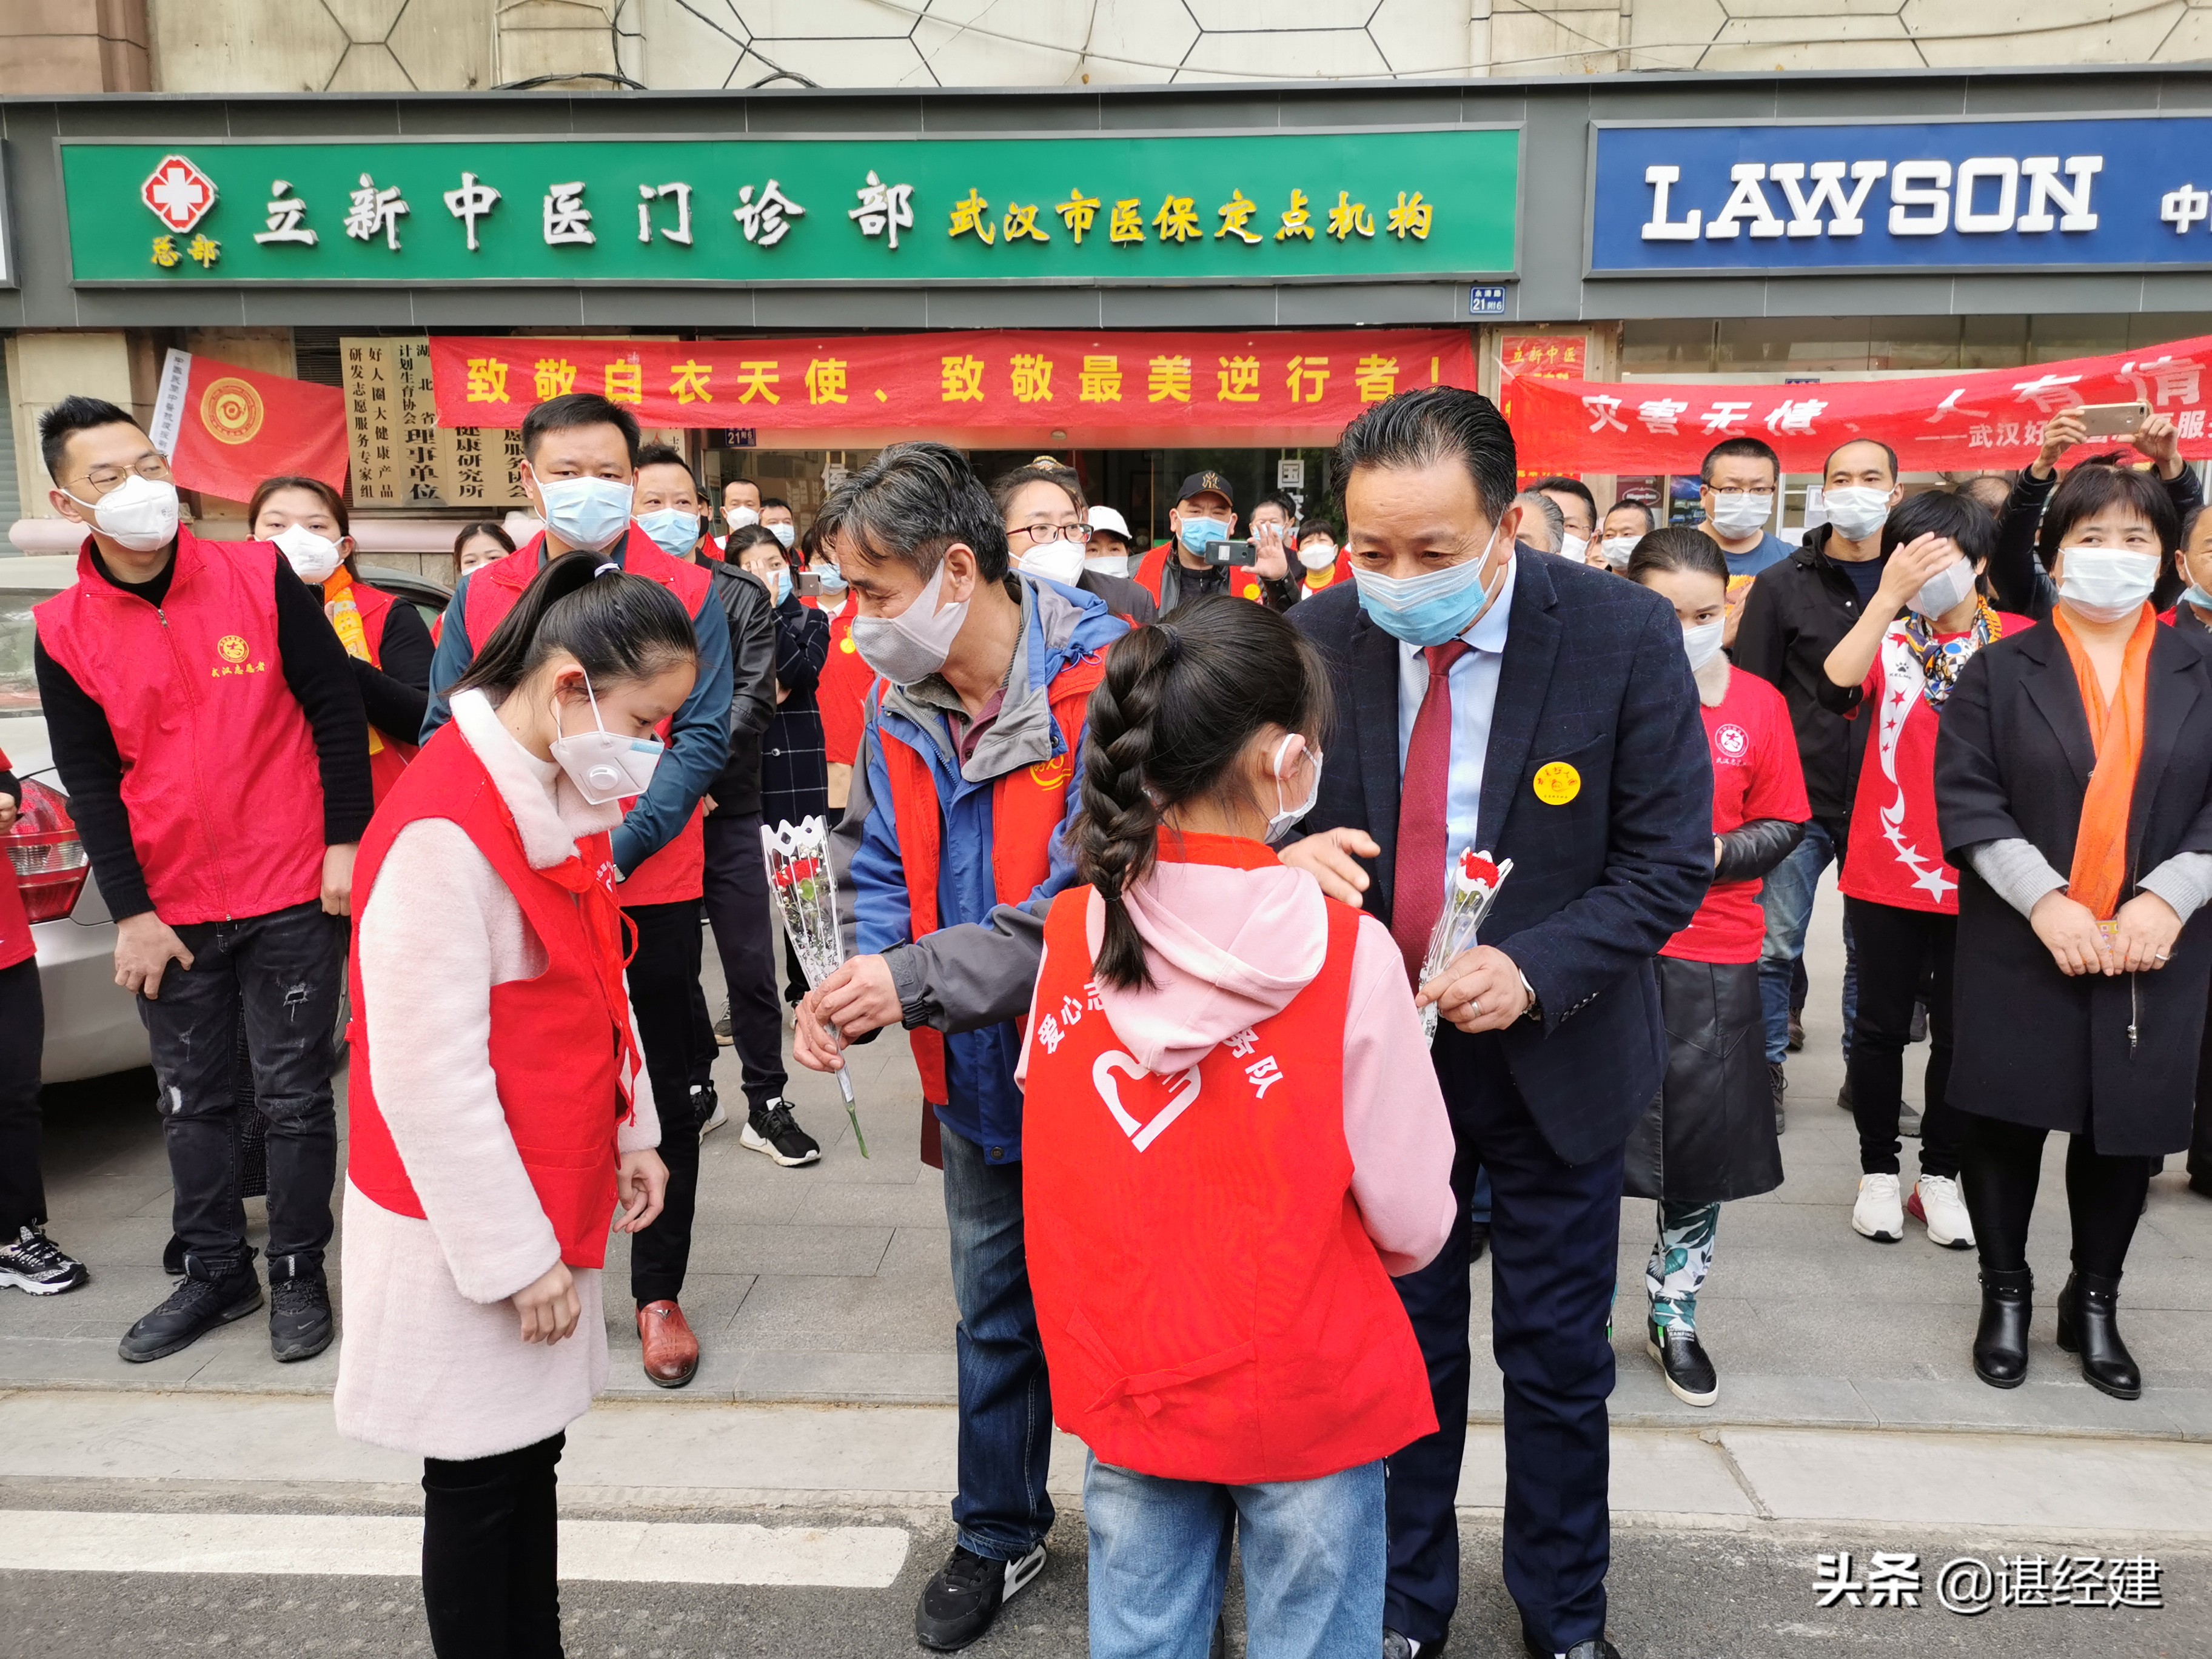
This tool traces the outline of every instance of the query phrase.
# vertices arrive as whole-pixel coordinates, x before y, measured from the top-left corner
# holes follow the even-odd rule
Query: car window
[[[33,665],[34,625],[32,611],[34,605],[52,595],[48,592],[0,589],[0,714],[39,712],[40,706]]]

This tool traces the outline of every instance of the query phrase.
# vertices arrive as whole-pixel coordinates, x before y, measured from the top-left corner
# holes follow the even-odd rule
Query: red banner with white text
[[[768,447],[781,435],[861,442],[941,434],[978,447],[1032,442],[1115,447],[1224,441],[1254,445],[1330,441],[1360,410],[1415,385],[1475,385],[1472,337],[1467,331],[1355,331],[1250,333],[1089,333],[1069,331],[980,331],[919,335],[657,342],[554,338],[433,337],[429,343],[439,422],[448,427],[516,427],[534,402],[572,392],[594,392],[631,408],[643,426],[750,429]]]
[[[1514,374],[1506,387],[1516,447],[1523,453],[1575,460],[1574,471],[1695,474],[1707,450],[1728,437],[1757,437],[1776,448],[1786,472],[1816,474],[1836,446],[1861,437],[1880,440],[1897,451],[1904,471],[1965,471],[2018,467],[2035,456],[2051,416],[2081,406],[2141,403],[2173,422],[2181,455],[2191,459],[2212,458],[2205,417],[2212,386],[2212,336],[2111,355],[2003,369],[1942,374],[1905,379],[1754,386],[1648,382],[1606,384]],[[2125,447],[2122,438],[2091,440],[2094,450]]]

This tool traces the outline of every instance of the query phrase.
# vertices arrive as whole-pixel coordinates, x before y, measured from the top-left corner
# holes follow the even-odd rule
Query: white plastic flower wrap
[[[810,815],[795,825],[787,821],[761,830],[768,878],[788,939],[811,988],[817,988],[838,969],[844,960],[836,908],[835,880],[827,854],[827,828],[823,817]],[[835,1073],[862,1157],[868,1157],[848,1068]],[[829,1035],[843,1048],[842,1040],[832,1024]]]
[[[1478,933],[1513,864],[1511,859],[1494,863],[1488,854],[1468,848],[1452,864],[1449,872],[1443,907],[1431,937],[1419,977],[1424,984],[1438,974],[1451,960],[1476,944]],[[1432,1002],[1421,1010],[1425,1035],[1432,1043],[1440,1023],[1437,1006]]]

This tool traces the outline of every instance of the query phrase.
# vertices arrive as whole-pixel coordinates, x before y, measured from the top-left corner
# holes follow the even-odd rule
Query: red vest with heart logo
[[[639,906],[700,898],[703,890],[703,806],[696,805],[685,823],[668,842],[641,862],[617,890],[623,906]],[[514,609],[541,568],[546,539],[543,531],[515,552],[471,574],[465,619],[471,652],[481,652],[496,628]],[[698,565],[670,558],[633,520],[622,551],[624,571],[658,581],[676,594],[688,615],[696,617],[710,590],[712,576]],[[659,733],[664,744],[670,739],[673,720],[662,722]]]
[[[1342,1129],[1342,1039],[1359,912],[1330,901],[1328,954],[1320,975],[1279,1013],[1218,1046],[1195,1066],[1170,1079],[1151,1075],[1121,1048],[1092,987],[1086,885],[1060,894],[1048,918],[1025,1076],[1024,1197],[1027,1257],[1058,1424],[1106,1462],[1153,1476],[1240,1485],[1315,1479],[1388,1456],[1437,1428],[1426,1369],[1408,1321],[1351,1196],[1352,1159]],[[1188,860],[1252,866],[1273,856],[1257,843],[1194,835],[1175,851]]]

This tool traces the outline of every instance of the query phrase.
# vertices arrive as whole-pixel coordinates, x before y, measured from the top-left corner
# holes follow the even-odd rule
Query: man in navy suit
[[[1678,619],[1659,596],[1607,572],[1517,547],[1514,441],[1494,405],[1477,393],[1441,386],[1407,392],[1364,413],[1344,432],[1332,464],[1357,582],[1297,605],[1289,617],[1329,658],[1338,714],[1308,835],[1282,855],[1389,924],[1415,976],[1445,892],[1446,866],[1470,848],[1514,861],[1478,945],[1419,989],[1443,1016],[1432,1056],[1456,1132],[1460,1224],[1432,1265],[1397,1282],[1429,1366],[1440,1430],[1389,1460],[1390,1565],[1382,1642],[1386,1659],[1432,1654],[1446,1639],[1460,1585],[1455,1510],[1470,1382],[1468,1200],[1479,1170],[1491,1177],[1493,1350],[1504,1376],[1507,1471],[1503,1568],[1532,1656],[1618,1659],[1604,1634],[1609,1540],[1607,1401],[1615,1375],[1607,1329],[1616,1270],[1624,1140],[1659,1088],[1667,1050],[1650,958],[1697,909],[1713,870],[1710,762]]]

